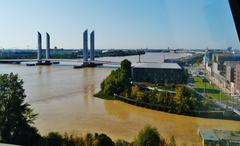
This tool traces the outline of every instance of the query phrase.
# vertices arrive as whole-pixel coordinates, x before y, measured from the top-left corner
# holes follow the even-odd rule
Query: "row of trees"
[[[131,93],[129,96],[129,98],[133,98],[138,100],[139,101],[145,102],[149,103],[162,105],[170,107],[170,112],[173,112],[181,114],[188,114],[197,109],[201,105],[201,101],[196,98],[192,98],[196,96],[190,89],[189,89],[184,86],[177,86],[176,89],[176,94],[171,93],[162,91],[160,92],[156,90],[141,90],[137,85],[133,85],[131,89]]]
[[[159,133],[156,128],[149,126],[151,125],[146,125],[138,134],[136,138],[135,138],[133,142],[128,142],[124,140],[120,139],[119,139],[114,142],[111,138],[104,134],[99,134],[95,133],[95,134],[88,133],[83,136],[75,136],[66,134],[63,136],[58,133],[54,132],[49,133],[44,139],[41,145],[44,146],[176,146],[176,141],[174,137],[172,136],[169,141],[168,141],[162,137]]]
[[[94,135],[90,133],[85,134],[83,137],[79,136],[68,135],[66,134],[63,136],[57,133],[49,133],[47,137],[45,137],[45,142],[44,140],[43,146],[176,146],[176,142],[174,137],[171,137],[169,141],[167,141],[161,136],[160,135],[156,128],[152,127],[149,125],[147,125],[139,132],[137,136],[134,140],[133,142],[128,142],[124,140],[119,139],[114,142],[111,139],[111,138],[104,134],[99,134],[95,133]]]

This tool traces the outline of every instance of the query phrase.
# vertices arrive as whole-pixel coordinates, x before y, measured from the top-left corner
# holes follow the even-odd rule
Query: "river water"
[[[55,131],[63,133],[66,132],[76,134],[88,132],[102,132],[107,134],[114,139],[122,138],[131,142],[140,130],[147,124],[157,127],[161,135],[167,138],[174,135],[178,144],[201,145],[200,140],[197,132],[198,128],[213,128],[233,130],[240,130],[240,121],[221,120],[207,119],[171,114],[138,107],[117,101],[105,100],[93,97],[94,94],[100,90],[100,84],[105,77],[110,74],[112,68],[94,68],[74,69],[70,66],[39,66],[29,67],[22,65],[0,65],[0,74],[13,72],[18,74],[23,79],[27,97],[25,101],[29,102],[34,109],[34,112],[39,114],[35,122],[35,125],[43,135],[51,131]],[[154,62],[163,60],[160,56],[168,58],[172,58],[177,57],[177,55],[154,53],[148,53],[142,57],[145,61]],[[128,58],[134,62],[138,60],[138,56],[132,56],[130,57],[110,57],[111,61],[118,61],[125,58]],[[100,58],[102,61],[108,58]],[[181,56],[187,54],[179,54]]]

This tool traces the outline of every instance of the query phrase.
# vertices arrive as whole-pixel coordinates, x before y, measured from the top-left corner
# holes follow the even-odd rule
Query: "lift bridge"
[[[47,32],[46,35],[46,49],[45,54],[46,52],[46,58],[42,58],[43,54],[42,47],[42,36],[40,32],[37,33],[38,42],[37,59],[0,59],[0,64],[26,64],[27,66],[44,65],[48,65],[64,63],[71,64],[74,68],[93,67],[104,65],[112,65],[116,67],[120,66],[120,62],[106,61],[95,60],[95,35],[93,30],[90,34],[90,50],[89,52],[88,49],[88,30],[85,30],[83,34],[83,58],[81,59],[51,59],[50,50],[50,36]],[[90,51],[90,60],[89,57],[89,53]]]

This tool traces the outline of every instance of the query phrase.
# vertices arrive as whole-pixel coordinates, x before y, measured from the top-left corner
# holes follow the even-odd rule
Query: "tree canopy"
[[[160,146],[161,142],[160,135],[157,130],[157,129],[148,125],[144,127],[139,133],[134,142],[134,146]]]
[[[4,142],[8,143],[25,145],[29,146],[38,143],[39,137],[38,133],[36,128],[32,127],[33,122],[36,117],[36,114],[34,114],[32,109],[31,109],[29,104],[24,102],[25,98],[26,98],[25,91],[23,88],[23,81],[18,78],[18,75],[14,75],[12,72],[11,74],[7,75],[9,74],[0,75],[0,130],[0,135],[2,139],[1,141]]]
[[[129,89],[130,85],[131,77],[131,62],[130,62],[127,60],[123,60],[121,63],[121,67],[116,70],[113,70],[109,76],[101,83],[101,90],[102,94],[109,95],[118,94],[122,92],[126,89]]]

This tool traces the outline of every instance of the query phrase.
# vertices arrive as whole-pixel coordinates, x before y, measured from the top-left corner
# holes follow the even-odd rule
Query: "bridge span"
[[[35,63],[39,60],[37,59],[0,59],[0,64],[27,64]],[[42,59],[43,63],[45,61],[50,61],[54,64],[61,64],[62,62],[73,63],[75,65],[77,64],[75,63],[79,63],[79,65],[83,64],[84,62],[83,60],[75,59]],[[99,60],[95,60],[93,61],[87,61],[88,64],[101,64],[116,65],[120,65],[120,62],[106,61]]]

